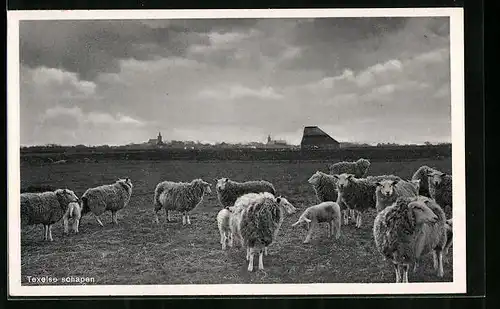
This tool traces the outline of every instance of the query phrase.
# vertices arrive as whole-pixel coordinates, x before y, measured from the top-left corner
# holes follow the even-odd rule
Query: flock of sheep
[[[432,252],[435,270],[438,276],[443,277],[443,259],[452,243],[452,218],[446,218],[444,208],[451,214],[452,204],[452,176],[427,166],[422,166],[415,172],[411,180],[406,180],[394,175],[366,176],[370,163],[367,159],[360,159],[354,162],[339,162],[329,166],[329,174],[318,171],[309,178],[308,182],[315,191],[319,204],[306,208],[293,225],[305,228],[307,232],[304,243],[310,242],[313,233],[321,223],[328,223],[328,236],[340,237],[342,221],[346,226],[352,218],[357,228],[361,227],[363,214],[370,208],[376,209],[377,214],[373,224],[373,234],[375,245],[383,258],[393,263],[397,282],[408,282],[408,269],[413,263],[415,271],[422,256]],[[268,246],[275,242],[285,216],[295,213],[297,209],[284,197],[278,195],[274,186],[268,181],[260,180],[237,182],[227,178],[217,179],[215,189],[222,208],[217,215],[217,225],[220,232],[220,241],[223,251],[230,247],[245,247],[247,252],[248,271],[253,271],[254,255],[259,254],[258,269],[264,269],[263,256],[267,255]],[[133,187],[131,179],[118,179],[115,183],[88,189],[79,199],[70,189],[27,188],[21,194],[21,225],[44,224],[44,240],[52,240],[51,226],[63,218],[64,233],[69,235],[69,222],[73,220],[72,227],[77,234],[80,218],[86,214],[92,214],[101,226],[100,215],[107,211],[111,211],[113,223],[117,224],[117,212],[127,206],[131,198]],[[201,179],[195,179],[188,183],[165,181],[156,185],[153,198],[154,222],[159,223],[158,213],[165,208],[167,222],[171,221],[170,210],[182,213],[182,225],[191,224],[189,212],[203,202],[204,196],[211,193],[211,184]]]

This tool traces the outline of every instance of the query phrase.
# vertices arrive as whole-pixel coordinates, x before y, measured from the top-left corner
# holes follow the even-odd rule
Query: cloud
[[[255,98],[263,100],[278,100],[283,98],[283,96],[275,91],[272,87],[266,86],[257,89],[253,89],[237,84],[226,86],[221,86],[217,88],[210,88],[202,90],[199,94],[200,99],[207,99],[205,98],[214,99],[231,100],[243,98]]]

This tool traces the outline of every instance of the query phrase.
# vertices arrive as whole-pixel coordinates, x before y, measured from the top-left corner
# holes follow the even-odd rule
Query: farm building
[[[301,143],[301,149],[311,150],[312,149],[336,149],[340,148],[340,143],[334,139],[318,127],[316,126],[306,126],[304,128],[303,137]]]

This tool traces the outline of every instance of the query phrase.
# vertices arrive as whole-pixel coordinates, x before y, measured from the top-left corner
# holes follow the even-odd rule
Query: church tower
[[[271,137],[272,136],[268,135],[267,142],[267,144],[270,144],[271,142]]]
[[[157,144],[159,145],[163,144],[161,133],[160,131],[157,138]]]

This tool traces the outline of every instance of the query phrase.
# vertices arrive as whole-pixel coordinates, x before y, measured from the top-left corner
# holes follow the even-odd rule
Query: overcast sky
[[[449,18],[406,18],[251,19],[118,21],[20,21],[21,145],[56,143],[60,144],[113,145],[144,142],[161,132],[165,140],[189,140],[207,142],[234,142],[265,141],[268,134],[295,144],[300,144],[304,125],[317,125],[339,141],[376,143],[381,142],[414,143],[451,141]]]

